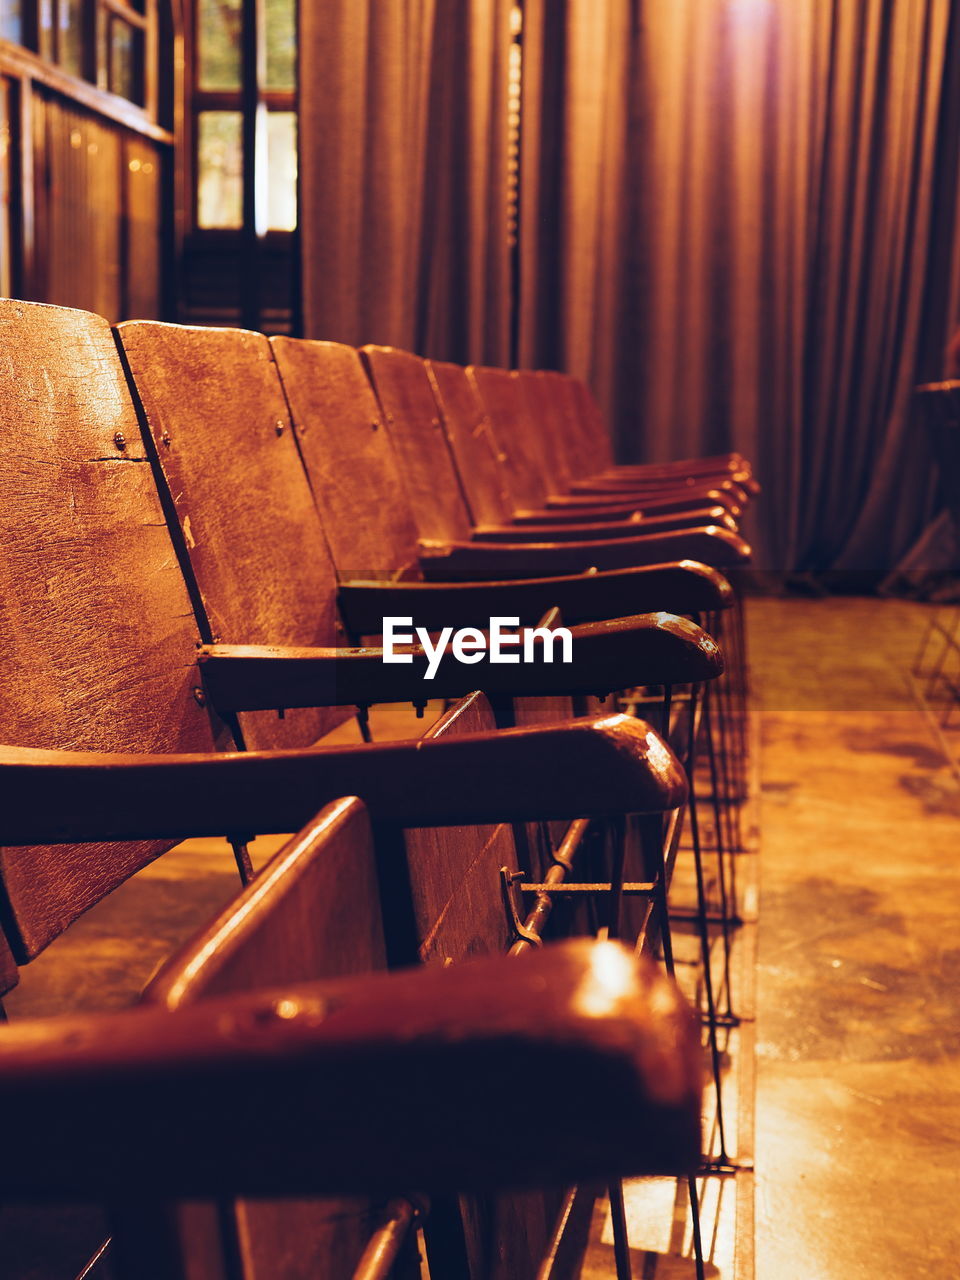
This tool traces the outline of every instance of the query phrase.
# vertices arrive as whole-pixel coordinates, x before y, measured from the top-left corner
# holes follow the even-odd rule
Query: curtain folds
[[[509,253],[506,241],[506,121],[510,7],[506,0],[326,0],[300,4],[301,230],[304,322],[306,335],[353,343],[376,342],[409,348],[440,358],[507,363],[509,332]]]
[[[511,302],[518,307],[520,364],[567,369],[590,380],[608,415],[625,461],[740,449],[755,460],[766,487],[756,539],[759,563],[775,569],[888,570],[916,537],[932,509],[931,463],[925,440],[910,420],[911,385],[940,373],[943,347],[960,303],[960,4],[935,0],[524,0],[519,293],[513,300],[506,220],[508,0],[303,0],[301,7],[302,229],[306,333],[353,342],[382,341],[465,362],[509,363]]]
[[[590,380],[615,428],[623,459],[662,458],[738,448],[753,458],[767,486],[757,540],[760,563],[772,568],[885,570],[920,532],[931,508],[930,457],[909,418],[910,388],[919,377],[935,375],[956,308],[960,70],[956,7],[947,0],[714,0],[526,0],[521,326],[521,362],[563,366]]]

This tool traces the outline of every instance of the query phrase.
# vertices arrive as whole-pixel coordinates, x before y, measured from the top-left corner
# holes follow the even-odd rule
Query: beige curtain
[[[302,0],[300,11],[301,228],[304,324],[307,335],[354,343],[377,342],[407,347],[439,358],[506,362],[509,325],[509,259],[506,236],[506,130],[509,3],[505,0]]]
[[[737,446],[754,458],[767,486],[759,539],[762,562],[774,567],[881,569],[889,566],[922,525],[929,509],[929,459],[907,418],[910,386],[937,365],[957,303],[957,153],[960,148],[960,58],[956,6],[942,0],[526,0],[521,299],[522,363],[566,367],[590,379],[616,428],[623,457],[667,457]]]

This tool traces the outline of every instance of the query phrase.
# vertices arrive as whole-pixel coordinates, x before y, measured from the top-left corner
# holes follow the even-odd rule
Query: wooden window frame
[[[40,0],[23,0],[23,43],[17,44],[0,40],[0,72],[15,79],[28,80],[44,86],[114,121],[160,141],[172,142],[172,132],[161,125],[160,60],[160,0],[142,0],[142,9],[127,0],[83,0],[83,76],[75,75],[59,64],[42,56],[40,50]],[[106,25],[111,17],[118,18],[143,34],[143,51],[141,75],[143,104],[109,91],[109,52],[106,40]],[[57,18],[59,0],[53,0],[54,25],[53,29],[54,53],[59,33]],[[175,1],[170,5],[173,34],[177,31],[179,6]]]
[[[188,178],[188,194],[186,222],[188,234],[207,240],[225,238],[233,241],[255,223],[256,195],[260,171],[266,160],[257,135],[257,123],[260,112],[291,112],[298,116],[298,90],[277,90],[264,87],[266,70],[265,7],[263,0],[241,0],[240,88],[233,90],[209,90],[200,88],[197,31],[198,0],[189,0],[189,19],[185,36],[185,54],[189,124],[185,131],[182,167]],[[241,115],[243,212],[241,228],[201,228],[197,219],[199,186],[198,141],[200,114],[209,110],[234,111]],[[256,238],[277,243],[294,232],[267,229]]]

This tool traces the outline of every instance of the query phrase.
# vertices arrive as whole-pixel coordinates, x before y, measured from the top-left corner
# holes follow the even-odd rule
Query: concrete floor
[[[960,1113],[960,783],[905,677],[928,614],[924,606],[887,601],[759,599],[750,604],[751,659],[762,728],[762,886],[758,984],[757,1203],[756,1273],[760,1280],[845,1280],[892,1275],[911,1278],[960,1276],[960,1217],[955,1210]],[[215,842],[195,842],[161,860],[88,915],[26,972],[21,989],[7,1001],[11,1017],[129,1003],[164,956],[235,890],[230,855]],[[42,1255],[49,1235],[41,1218],[12,1230],[0,1210],[0,1275],[6,1280],[51,1280],[67,1273]],[[96,1224],[78,1220],[71,1257],[98,1240]],[[407,733],[406,720],[387,717],[386,732]],[[272,844],[258,841],[257,858],[267,857]]]
[[[757,1199],[757,1275],[762,1280],[856,1280],[881,1276],[960,1277],[960,1218],[956,1206],[960,1099],[960,783],[943,752],[943,742],[917,703],[906,676],[930,611],[924,606],[887,601],[762,599],[750,603],[751,661],[762,721],[762,872],[758,983]]]

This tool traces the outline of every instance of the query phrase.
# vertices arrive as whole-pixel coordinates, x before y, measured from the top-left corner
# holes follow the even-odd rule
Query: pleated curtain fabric
[[[930,511],[931,461],[909,415],[910,388],[919,377],[936,375],[956,306],[960,73],[956,3],[933,0],[525,0],[521,362],[567,368],[590,380],[614,426],[622,459],[657,459],[739,448],[754,459],[767,487],[757,539],[758,561],[772,569],[889,569],[922,527]]]
[[[508,359],[510,290],[506,184],[507,110],[510,3],[505,0],[302,0],[300,7],[300,175],[304,322],[306,335],[358,344],[374,342],[399,346],[439,358],[505,363]]]
[[[301,172],[304,311],[308,336],[391,343],[453,360],[508,364],[511,301],[519,315],[519,364],[566,368],[590,381],[608,415],[623,460],[658,459],[738,448],[754,459],[767,488],[755,537],[759,563],[771,568],[885,571],[920,532],[931,511],[933,469],[926,443],[910,416],[911,386],[942,371],[942,350],[957,314],[960,123],[960,2],[948,0],[524,0],[519,289],[513,300],[505,225],[509,0],[301,0]]]

